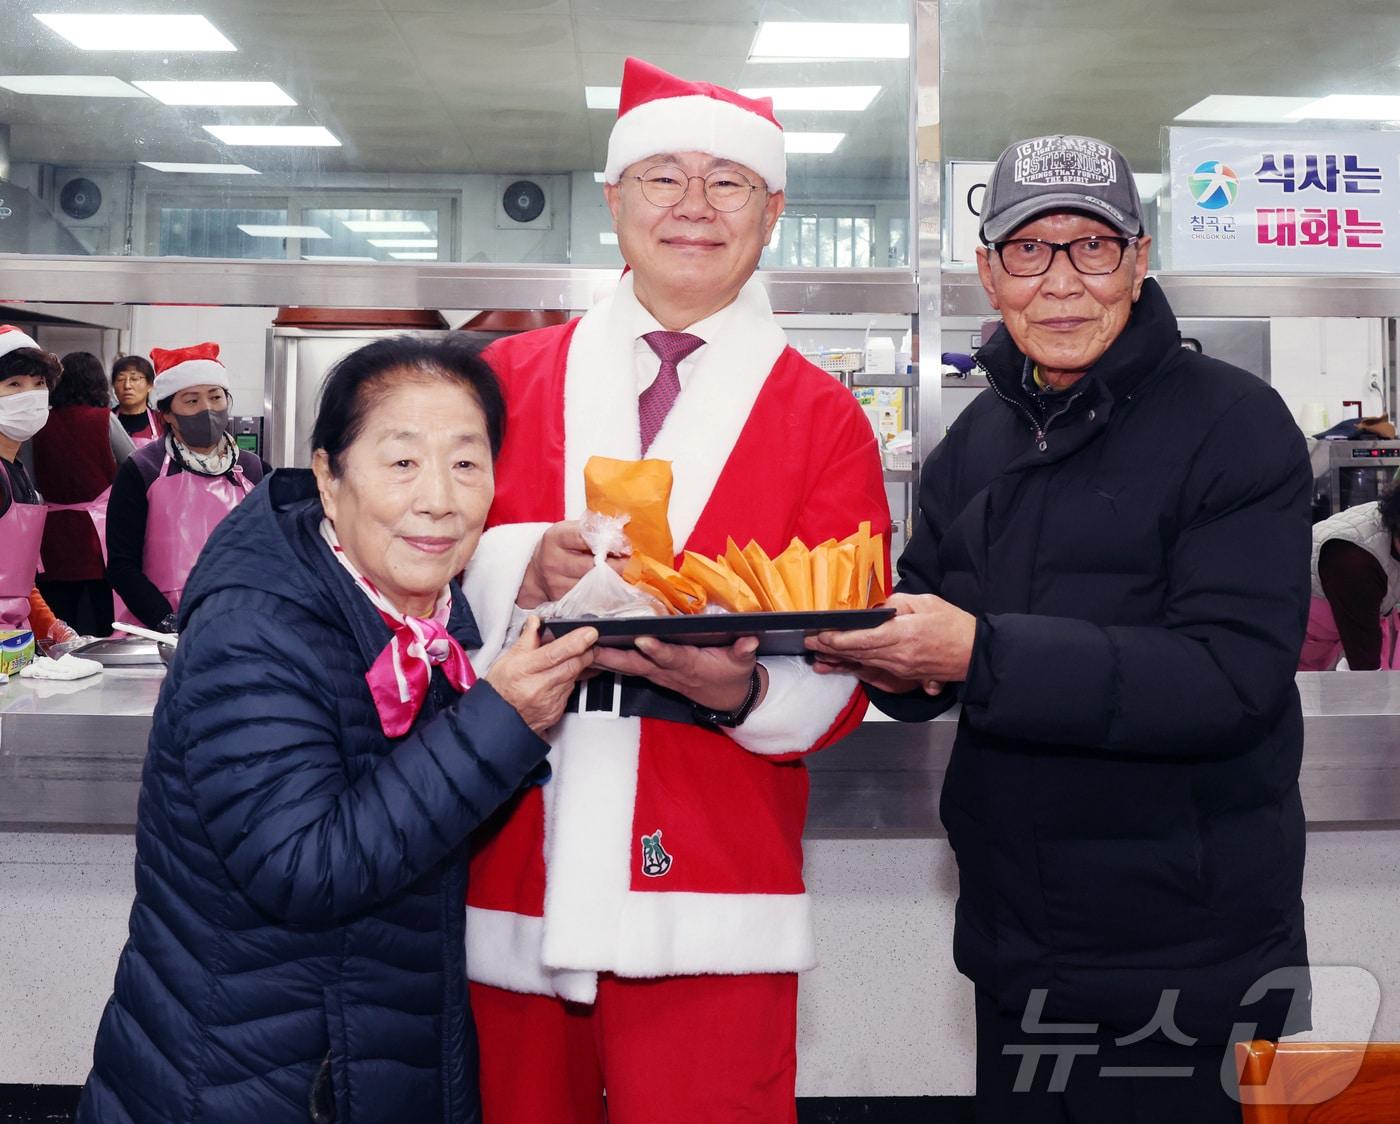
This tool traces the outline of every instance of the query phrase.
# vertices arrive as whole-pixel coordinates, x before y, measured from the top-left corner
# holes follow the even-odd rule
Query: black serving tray
[[[599,646],[630,649],[638,636],[650,636],[673,643],[700,646],[725,646],[742,637],[755,636],[760,640],[758,653],[762,655],[806,655],[804,638],[823,631],[841,631],[874,628],[896,615],[892,606],[867,609],[788,612],[756,612],[626,618],[620,619],[572,618],[543,621],[543,633],[549,640],[583,627],[593,627],[599,631]]]

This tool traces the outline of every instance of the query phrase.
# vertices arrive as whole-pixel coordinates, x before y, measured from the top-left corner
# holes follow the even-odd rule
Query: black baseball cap
[[[1006,148],[999,156],[986,189],[981,213],[980,236],[989,245],[1004,239],[1021,226],[1042,214],[1066,210],[1086,212],[1100,218],[1131,238],[1142,234],[1143,226],[1139,194],[1129,166],[1118,149],[1096,138],[1072,135],[1050,135],[1020,141]]]

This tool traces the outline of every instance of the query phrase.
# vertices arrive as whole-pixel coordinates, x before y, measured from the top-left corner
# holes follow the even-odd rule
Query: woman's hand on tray
[[[741,706],[747,696],[755,664],[759,640],[755,637],[742,637],[729,646],[707,647],[665,642],[649,636],[637,637],[634,649],[597,647],[594,651],[594,666],[623,674],[642,677],[657,685],[677,692],[705,709],[722,712],[732,711]],[[761,702],[767,689],[766,671],[759,664],[760,690],[757,702]]]
[[[531,729],[541,736],[560,720],[575,682],[589,670],[593,662],[597,632],[591,628],[578,629],[556,640],[542,643],[540,618],[532,615],[527,621],[518,640],[493,663],[485,678],[503,699],[512,706]]]

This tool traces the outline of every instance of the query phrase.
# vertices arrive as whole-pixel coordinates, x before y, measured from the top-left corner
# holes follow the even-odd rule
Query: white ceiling
[[[765,19],[903,21],[913,6],[905,0],[519,0],[511,3],[445,0],[0,0],[0,73],[102,73],[132,79],[257,79],[277,82],[301,104],[293,109],[181,109],[144,101],[24,97],[0,91],[0,124],[12,125],[12,159],[69,165],[163,161],[240,161],[314,182],[315,172],[559,172],[602,168],[612,113],[584,108],[584,85],[616,85],[625,55],[637,54],[680,74],[733,86],[880,84],[885,91],[863,114],[784,112],[787,129],[849,132],[835,155],[791,157],[794,182],[816,177],[881,182],[898,194],[907,176],[907,67],[903,62],[746,63],[756,24]],[[1159,128],[1208,93],[1317,96],[1333,93],[1400,93],[1400,5],[1391,0],[1334,0],[1324,7],[1292,0],[943,0],[941,25],[943,154],[960,159],[990,159],[1013,139],[1052,131],[1089,132],[1120,145],[1137,171],[1160,171]],[[78,51],[31,17],[33,11],[202,11],[240,48],[236,54],[156,55]],[[200,127],[220,123],[324,123],[345,142],[339,150],[226,149]]]
[[[904,62],[831,62],[811,64],[747,64],[745,59],[759,20],[800,18],[902,21],[903,0],[821,0],[801,4],[748,0],[531,0],[506,4],[464,0],[198,0],[194,5],[122,0],[0,0],[0,73],[109,73],[125,80],[176,79],[266,80],[276,82],[301,104],[293,109],[189,109],[145,101],[28,97],[0,91],[0,122],[12,125],[12,160],[67,164],[239,160],[266,171],[454,172],[557,172],[602,169],[613,113],[585,108],[584,85],[617,85],[625,56],[635,54],[685,76],[735,86],[876,84],[886,89],[864,113],[783,113],[789,131],[851,131],[835,156],[792,156],[793,175],[905,178],[907,68]],[[157,55],[79,51],[31,17],[36,10],[202,11],[239,49],[237,53]],[[226,149],[200,128],[212,123],[325,124],[344,142],[344,148],[315,150]]]
[[[1391,0],[1329,0],[1328,4],[1288,0],[946,0],[942,4],[943,85],[941,105],[945,154],[966,159],[991,159],[1014,140],[1057,131],[1095,135],[1120,146],[1137,172],[1161,171],[1159,128],[1208,94],[1321,96],[1332,93],[1400,93],[1400,5]]]

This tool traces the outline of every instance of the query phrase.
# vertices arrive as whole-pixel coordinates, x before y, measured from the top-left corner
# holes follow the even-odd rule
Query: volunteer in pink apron
[[[62,621],[54,620],[35,588],[46,512],[38,492],[18,456],[20,446],[43,428],[49,416],[49,391],[60,371],[56,358],[38,347],[34,339],[10,325],[0,325],[0,545],[0,631],[33,629],[39,642],[70,640],[76,634]]]
[[[1357,505],[1316,524],[1313,529],[1313,595],[1299,669],[1309,671],[1335,669],[1344,656],[1348,670],[1400,670],[1400,645],[1396,642],[1400,627],[1400,486],[1393,485],[1375,502]]]
[[[150,402],[155,375],[152,365],[146,358],[138,355],[121,356],[113,363],[111,376],[112,386],[117,402],[113,412],[137,449],[153,442],[164,434],[164,427]]]
[[[85,351],[63,356],[61,376],[49,399],[51,408],[46,426],[33,438],[31,464],[36,485],[44,497],[48,511],[41,556],[43,571],[37,583],[43,596],[56,613],[84,635],[104,636],[110,633],[113,617],[112,593],[105,576],[104,523],[109,492],[121,461],[133,453],[130,440],[108,410],[110,391],[106,369],[100,359]]]
[[[165,631],[174,631],[181,595],[188,575],[215,526],[259,483],[267,467],[258,456],[240,450],[227,432],[231,403],[229,378],[213,342],[175,350],[154,349],[151,354],[155,372],[153,394],[167,434],[139,450],[118,470],[107,512],[108,580],[127,608],[124,619]]]

